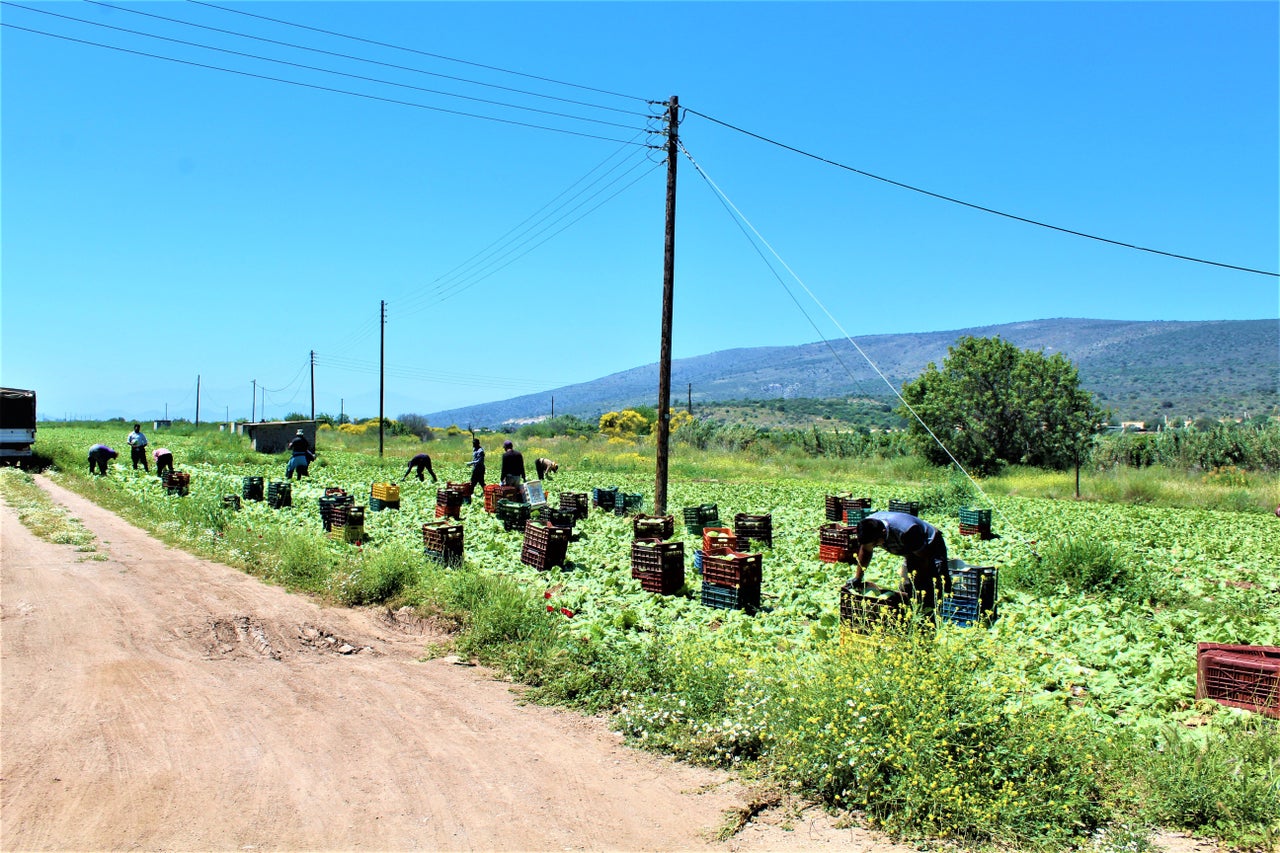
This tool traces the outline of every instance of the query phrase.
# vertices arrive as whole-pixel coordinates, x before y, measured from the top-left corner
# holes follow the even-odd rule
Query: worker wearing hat
[[[309,463],[315,459],[315,455],[305,435],[304,429],[299,428],[288,446],[291,456],[286,471],[286,480],[295,477],[299,480],[308,475]]]

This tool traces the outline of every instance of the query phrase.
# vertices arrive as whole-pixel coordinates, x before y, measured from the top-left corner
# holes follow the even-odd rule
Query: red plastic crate
[[[850,563],[854,561],[853,552],[849,549],[834,545],[828,545],[822,544],[819,548],[819,560],[823,562],[834,563]]]
[[[735,550],[738,545],[733,531],[727,528],[716,528],[708,527],[703,529],[703,554],[722,554],[729,553]],[[714,533],[726,534],[724,537],[713,538],[709,535]]]
[[[734,553],[718,555],[704,553],[702,560],[702,572],[704,582],[724,587],[759,586],[762,580],[762,555],[758,553]]]
[[[1200,643],[1197,649],[1197,676],[1196,699],[1207,698],[1229,706],[1257,712],[1280,720],[1280,647],[1260,646],[1228,646],[1221,644]]]

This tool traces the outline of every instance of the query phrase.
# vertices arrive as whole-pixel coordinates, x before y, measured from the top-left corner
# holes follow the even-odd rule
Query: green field
[[[908,461],[874,466],[674,449],[668,505],[686,553],[686,587],[674,597],[644,593],[630,575],[631,518],[595,510],[576,527],[565,570],[538,571],[520,562],[521,533],[507,531],[478,501],[464,507],[465,562],[450,570],[423,557],[421,525],[434,519],[436,487],[411,480],[402,485],[401,509],[368,513],[359,547],[324,537],[317,504],[326,487],[341,487],[367,505],[371,483],[400,478],[406,456],[425,448],[442,480],[466,480],[469,435],[428,442],[396,438],[382,460],[363,438],[322,431],[310,479],[293,485],[291,509],[249,501],[238,512],[223,506],[222,495],[239,494],[244,476],[283,479],[285,459],[256,455],[237,437],[204,430],[151,437],[174,451],[178,468],[192,475],[187,497],[168,495],[154,475],[131,470],[125,452],[106,478],[89,478],[83,456],[92,443],[124,444],[110,429],[41,426],[38,448],[55,463],[50,475],[178,545],[287,587],[353,605],[411,606],[457,626],[453,646],[532,686],[535,699],[608,713],[632,742],[691,760],[725,765],[904,836],[1026,846],[1133,845],[1155,824],[1189,828],[1246,848],[1275,846],[1280,795],[1280,732],[1275,721],[1195,699],[1197,642],[1280,645],[1280,520],[1262,513],[1023,496],[1032,477],[972,485]],[[839,621],[839,590],[851,567],[818,560],[818,527],[824,523],[824,495],[849,492],[870,498],[877,509],[894,499],[919,501],[922,515],[946,533],[952,558],[999,570],[998,619],[989,627],[906,630],[870,638],[846,635]],[[763,602],[757,615],[701,606],[692,555],[698,540],[683,529],[681,507],[715,503],[727,527],[736,513],[772,514],[774,547],[763,550]],[[551,455],[563,468],[547,488],[554,505],[560,492],[616,487],[645,497],[644,512],[653,511],[652,445],[598,437],[521,442],[526,460]],[[994,540],[958,536],[956,511],[969,504],[993,508]],[[894,584],[897,563],[880,554],[867,572],[869,580]],[[493,482],[502,435],[486,436]]]

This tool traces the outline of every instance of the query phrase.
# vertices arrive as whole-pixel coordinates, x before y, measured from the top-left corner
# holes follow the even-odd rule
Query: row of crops
[[[958,509],[925,487],[891,483],[723,482],[714,479],[669,484],[669,511],[676,517],[675,538],[685,542],[687,585],[674,596],[648,593],[631,576],[632,517],[595,509],[576,524],[564,567],[540,571],[520,561],[522,533],[509,529],[477,499],[461,508],[465,563],[449,568],[422,554],[422,525],[436,520],[437,486],[411,479],[400,485],[399,508],[364,513],[364,535],[357,543],[326,537],[319,507],[327,489],[342,488],[367,507],[373,483],[399,478],[398,463],[340,451],[323,452],[309,479],[293,483],[289,508],[250,500],[233,510],[222,496],[240,493],[245,477],[281,480],[285,464],[279,459],[204,453],[166,438],[190,480],[187,496],[170,495],[157,478],[121,465],[90,486],[133,500],[166,527],[237,566],[252,562],[252,539],[311,543],[314,557],[338,568],[321,588],[337,597],[388,550],[410,565],[408,578],[467,572],[508,579],[526,591],[511,605],[551,621],[568,659],[596,668],[599,684],[579,689],[613,690],[605,702],[630,738],[694,759],[723,763],[766,758],[775,776],[841,806],[864,809],[883,826],[907,832],[984,837],[1031,839],[1074,834],[1099,821],[1101,757],[1063,751],[1081,729],[1168,742],[1170,725],[1202,740],[1243,713],[1195,703],[1196,642],[1280,645],[1280,521],[1256,515],[1002,497],[992,503],[994,539],[959,535]],[[865,495],[879,509],[893,500],[920,501],[920,515],[945,533],[952,558],[999,569],[999,617],[990,627],[941,626],[927,653],[903,657],[919,638],[842,644],[838,595],[852,568],[818,559],[826,497],[838,491]],[[693,556],[702,541],[681,524],[681,508],[712,503],[726,520],[738,513],[771,515],[772,546],[752,545],[762,556],[761,609],[754,614],[702,606]],[[929,723],[948,751],[944,760],[899,767],[900,757],[865,748],[869,733],[910,741],[908,730],[869,728],[893,712],[904,691],[920,691],[929,684],[946,716]],[[651,477],[566,469],[546,486],[553,506],[561,492],[612,488],[645,496],[640,512],[651,512]],[[1031,724],[1061,727],[1058,745],[1030,742],[1011,752],[1007,740]],[[603,668],[635,670],[643,656],[663,676],[626,684],[604,677]],[[896,559],[878,553],[867,578],[885,584],[896,582]],[[992,788],[981,794],[957,783],[945,809],[934,795],[946,775]],[[1057,759],[1004,776],[1038,749],[1058,750]],[[1067,823],[1020,804],[1029,797],[1053,802]],[[1064,786],[1069,765],[1079,792],[1075,799],[1053,799],[1053,786]],[[991,705],[962,712],[963,697],[975,691],[990,693]],[[803,717],[793,711],[817,678],[831,689],[810,697]],[[96,440],[66,429],[67,454]],[[869,778],[879,779],[882,794],[852,796]],[[984,738],[966,746],[967,771],[954,752],[979,730]],[[886,690],[884,703],[863,705],[876,683]],[[921,658],[946,669],[921,674]],[[903,809],[918,794],[928,807]],[[998,756],[985,738],[1003,741]]]

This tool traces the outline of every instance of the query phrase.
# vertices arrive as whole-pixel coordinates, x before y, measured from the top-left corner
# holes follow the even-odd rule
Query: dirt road
[[[430,637],[421,626],[381,612],[322,607],[219,565],[174,550],[80,497],[38,477],[42,486],[98,537],[101,560],[35,538],[0,503],[0,749],[0,845],[6,850],[700,850],[904,850],[860,830],[838,829],[817,810],[794,816],[766,812],[726,843],[712,838],[728,812],[748,804],[751,794],[723,773],[691,768],[625,748],[600,720],[520,703],[512,688],[483,670],[423,656]]]

